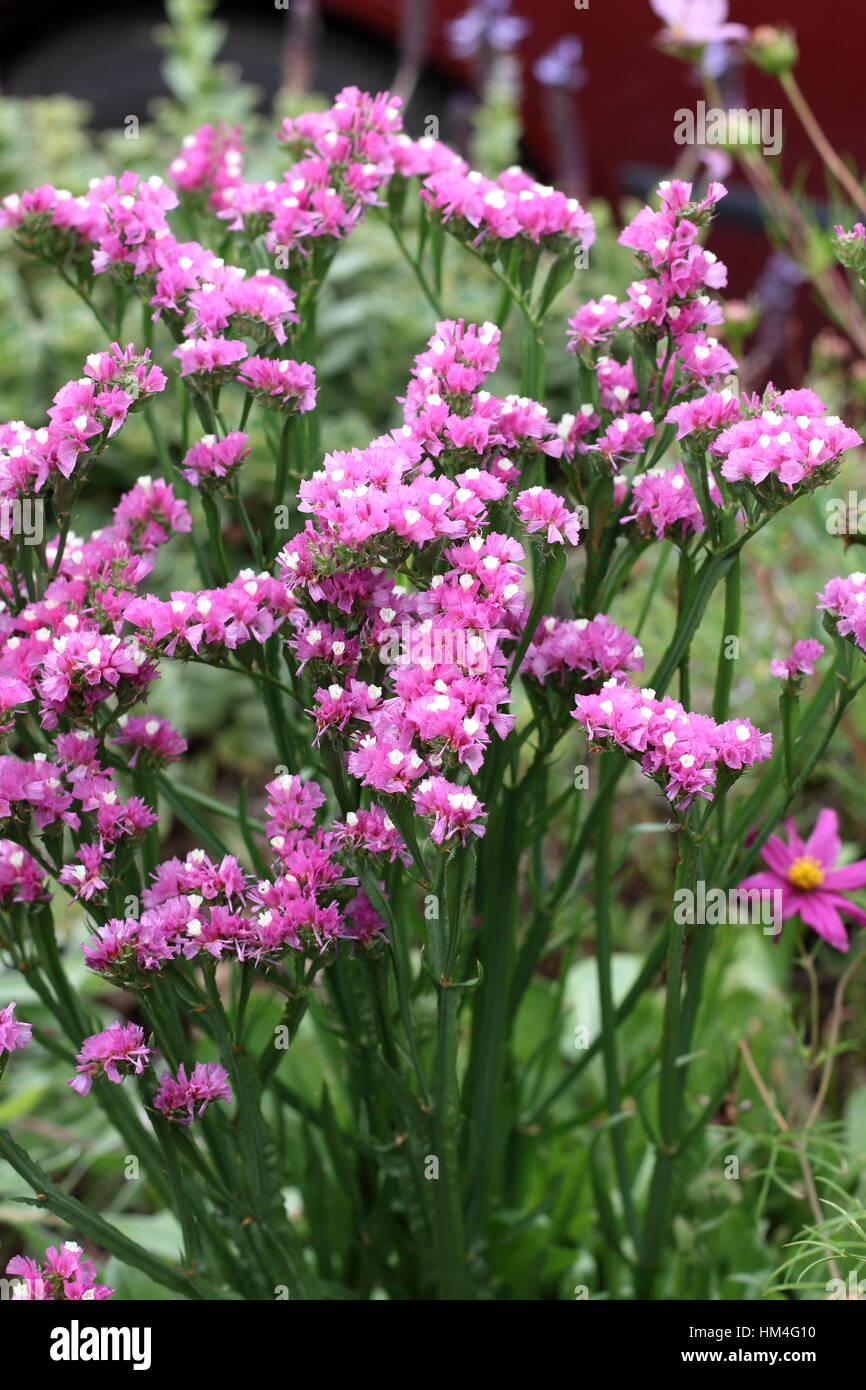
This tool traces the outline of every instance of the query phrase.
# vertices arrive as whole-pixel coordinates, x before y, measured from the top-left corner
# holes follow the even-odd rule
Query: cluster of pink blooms
[[[166,379],[160,368],[151,362],[149,349],[138,355],[132,343],[123,349],[115,342],[108,352],[94,353],[85,362],[82,378],[60,387],[48,412],[49,424],[32,429],[18,420],[0,426],[0,498],[36,493],[59,476],[69,479],[82,456],[93,457],[121,427],[130,411],[142,407],[153,394],[164,390]]]
[[[249,453],[249,437],[243,432],[231,432],[221,438],[211,435],[205,436],[187,451],[182,461],[181,470],[186,479],[195,486],[212,486],[231,476]]]
[[[18,1256],[9,1259],[5,1273],[21,1281],[12,1287],[12,1299],[19,1301],[92,1301],[110,1298],[114,1291],[107,1286],[96,1283],[96,1270],[93,1262],[83,1256],[83,1248],[74,1241],[65,1241],[61,1248],[48,1247],[45,1252],[43,1262],[39,1263],[28,1257]]]
[[[294,605],[284,585],[266,572],[256,574],[251,570],[243,570],[233,581],[219,589],[195,591],[172,591],[170,599],[164,600],[151,594],[131,599],[124,611],[125,621],[136,631],[138,638],[148,649],[170,655],[187,656],[198,653],[202,645],[213,650],[215,655],[230,651],[251,640],[263,644],[279,626]]]
[[[757,730],[746,717],[718,723],[710,717],[686,711],[680,703],[669,697],[658,700],[654,691],[625,684],[613,678],[597,693],[577,696],[573,716],[586,732],[593,748],[614,748],[639,761],[643,772],[659,784],[672,804],[684,811],[696,796],[711,801],[719,775],[732,779],[749,767],[772,756],[772,736]]]
[[[612,678],[625,677],[628,672],[640,672],[643,667],[643,650],[634,637],[603,614],[597,614],[594,618],[562,619],[552,616],[546,617],[539,626],[528,648],[520,672],[543,683],[552,675],[561,683],[581,683],[585,686],[596,686]]]
[[[679,540],[704,532],[705,522],[691,483],[682,464],[677,464],[670,468],[653,468],[636,476],[631,487],[630,514],[622,519],[623,524],[633,521],[642,535]],[[719,507],[723,504],[717,485],[711,480],[709,485],[711,501]]]
[[[674,368],[681,374],[680,395],[690,395],[696,387],[709,390],[737,366],[732,356],[705,330],[724,321],[721,308],[711,293],[726,284],[726,267],[699,243],[700,231],[726,190],[718,183],[711,184],[703,201],[693,201],[691,184],[667,180],[659,185],[660,210],[645,206],[619,236],[620,243],[635,251],[643,275],[629,286],[625,300],[619,303],[611,296],[585,303],[569,322],[569,347],[597,376],[602,410],[616,417],[607,423],[591,406],[582,406],[582,414],[569,417],[567,439],[570,452],[601,448],[615,463],[619,452],[638,453],[643,442],[631,434],[636,429],[637,383],[631,358],[620,364],[608,354],[617,333],[625,328],[652,350],[656,365],[649,385],[653,390],[657,376],[663,372],[662,385],[667,396],[674,383]],[[628,439],[619,451],[611,424]],[[668,339],[673,349],[669,359],[663,342]]]
[[[202,849],[191,850],[184,860],[174,858],[159,864],[142,896],[143,910],[139,918],[109,919],[82,948],[89,968],[127,986],[145,973],[158,971],[168,962],[231,958],[268,966],[288,951],[325,950],[339,941],[366,944],[384,936],[384,924],[357,886],[356,876],[340,857],[363,852],[391,860],[406,853],[401,838],[379,807],[351,814],[353,819],[327,827],[315,823],[326,798],[317,783],[284,773],[267,785],[266,832],[273,857],[272,877],[254,882],[232,855],[215,862]]]
[[[794,643],[789,657],[784,659],[773,659],[770,663],[771,674],[778,678],[795,681],[802,676],[811,676],[814,672],[814,664],[823,654],[825,647],[815,639],[804,639]]]
[[[14,840],[0,838],[0,906],[6,907],[10,903],[34,902],[47,897],[46,878],[37,860]]]
[[[140,1076],[150,1060],[151,1052],[144,1040],[144,1033],[141,1027],[133,1023],[122,1024],[116,1021],[100,1032],[84,1039],[76,1060],[76,1075],[67,1082],[81,1097],[88,1094],[95,1078],[103,1076],[115,1084],[120,1084],[124,1076],[133,1073]]]
[[[238,128],[230,128],[221,123],[215,126],[205,125],[183,139],[179,153],[168,167],[168,174],[176,189],[182,192],[206,192],[209,196],[209,205],[216,211],[222,211],[227,205],[225,193],[241,181],[243,170],[243,145]]]
[[[196,1063],[188,1077],[183,1063],[179,1066],[176,1079],[167,1072],[161,1077],[158,1089],[152,1105],[169,1120],[186,1126],[202,1116],[213,1101],[220,1100],[231,1102],[232,1096],[226,1071],[216,1063]]]
[[[119,179],[98,180],[80,199],[49,186],[5,199],[0,212],[0,225],[12,226],[24,246],[51,261],[83,266],[89,257],[94,273],[108,272],[148,300],[156,317],[166,315],[183,341],[177,350],[182,375],[209,386],[233,378],[239,362],[249,355],[242,336],[251,337],[264,346],[286,342],[287,328],[298,322],[294,294],[281,277],[261,268],[249,277],[244,269],[229,264],[196,241],[178,242],[171,229],[167,216],[177,205],[177,197],[161,179],[139,180],[136,174],[126,173]],[[220,202],[228,197],[234,186],[218,177],[211,196]],[[233,162],[227,149],[222,167],[227,174]]]
[[[535,486],[519,493],[515,499],[514,506],[528,533],[546,530],[546,542],[563,544],[567,541],[574,545],[579,542],[580,516],[567,508],[560,497],[548,489]]]
[[[560,457],[564,446],[542,407],[525,397],[494,398],[483,385],[498,363],[499,331],[491,325],[439,322],[426,350],[417,357],[404,400],[404,425],[364,449],[328,455],[321,470],[299,486],[300,508],[312,518],[280,555],[282,577],[308,616],[294,615],[291,643],[302,665],[311,664],[320,683],[313,708],[318,738],[338,739],[350,774],[377,794],[412,797],[417,813],[431,818],[436,842],[481,831],[482,806],[453,775],[458,766],[477,773],[493,733],[503,738],[512,726],[502,644],[518,637],[526,614],[524,555],[520,543],[490,527],[490,507],[505,498],[523,470],[546,456]],[[579,519],[554,492],[539,486],[519,492],[513,503],[528,532],[542,531],[546,543],[579,540]],[[420,549],[435,547],[440,562],[422,588],[396,584],[393,573]],[[389,639],[400,629],[406,658],[387,654]],[[379,662],[376,683],[359,678],[362,664]]]
[[[294,161],[278,180],[241,183],[223,191],[224,206],[220,214],[234,230],[242,228],[251,236],[263,234],[271,252],[288,252],[294,260],[308,257],[319,238],[341,239],[361,220],[366,206],[381,201],[382,191],[397,169],[394,153],[399,144],[404,164],[408,157],[403,146],[401,98],[384,94],[371,96],[352,86],[339,92],[331,109],[283,120],[278,136]],[[416,150],[415,158],[423,172],[435,165],[435,152],[428,157]]]
[[[534,180],[518,167],[509,168],[495,179],[487,178],[461,161],[430,174],[423,182],[421,196],[455,234],[474,245],[520,238],[559,251],[570,244],[589,249],[595,240],[594,220],[577,200]]]
[[[828,481],[838,467],[842,453],[862,444],[861,436],[835,416],[828,415],[826,406],[813,391],[802,389],[776,393],[770,386],[760,402],[752,401],[750,409],[744,409],[742,417],[718,433],[710,446],[711,453],[722,460],[721,475],[730,482],[746,481],[756,486],[768,479],[775,480],[789,493],[802,484],[809,486]]]
[[[15,1018],[15,1011],[16,1005],[14,1001],[7,1006],[0,1008],[0,1058],[3,1053],[26,1048],[30,1042],[32,1031],[31,1025]]]
[[[846,577],[837,577],[830,580],[823,591],[818,596],[818,608],[824,611],[840,636],[850,638],[862,651],[866,652],[866,573],[856,572]]]
[[[306,413],[315,408],[317,389],[314,369],[308,364],[286,359],[279,360],[265,357],[251,356],[245,358],[237,374],[237,381],[245,387],[255,399],[260,400],[273,409],[283,412]]]

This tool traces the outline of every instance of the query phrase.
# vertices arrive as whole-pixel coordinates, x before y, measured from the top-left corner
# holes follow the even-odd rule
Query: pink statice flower
[[[632,497],[629,515],[622,518],[622,524],[634,522],[641,534],[658,538],[669,537],[677,541],[702,533],[705,528],[704,519],[690,480],[682,464],[678,463],[670,469],[654,468],[636,476],[632,485]],[[721,507],[722,499],[715,482],[710,481],[710,498],[714,505]]]
[[[22,680],[8,676],[0,676],[0,735],[4,734],[14,726],[14,711],[35,698],[34,692]]]
[[[598,685],[613,677],[623,677],[629,672],[640,672],[643,666],[643,651],[636,639],[623,628],[617,626],[604,614],[596,614],[594,618],[562,619],[549,615],[542,620],[525,655],[520,674],[532,677],[542,683],[552,676],[564,685],[583,681],[587,686]]]
[[[580,520],[577,513],[569,511],[559,496],[546,488],[535,486],[519,493],[515,499],[514,508],[530,533],[546,529],[546,539],[549,544],[563,544],[567,541],[576,546],[579,540]]]
[[[6,1274],[19,1278],[20,1283],[12,1288],[13,1301],[99,1301],[112,1297],[114,1291],[110,1288],[96,1283],[96,1271],[93,1262],[83,1257],[83,1248],[74,1241],[66,1241],[60,1248],[50,1247],[46,1249],[43,1264],[28,1257],[14,1256],[6,1265]]]
[[[849,900],[846,893],[866,886],[866,859],[836,868],[841,848],[836,811],[824,807],[820,812],[811,835],[804,841],[799,837],[793,820],[787,821],[788,843],[778,836],[770,836],[760,853],[767,869],[747,877],[739,886],[741,890],[779,890],[782,895],[781,921],[797,916],[837,950],[848,952],[849,943],[842,917],[847,916],[859,925],[866,926],[866,911]]]
[[[225,191],[239,184],[243,171],[243,147],[239,128],[229,128],[222,122],[214,126],[205,124],[183,139],[180,151],[168,167],[168,175],[175,188],[184,192],[203,192],[208,194],[210,206],[219,213],[226,206]]]
[[[483,837],[485,828],[481,821],[486,810],[471,788],[450,782],[445,777],[433,776],[419,783],[413,795],[413,803],[417,815],[433,817],[433,825],[430,832],[431,840],[440,845],[457,835],[465,846],[469,834]]]
[[[718,723],[710,717],[691,712],[670,697],[659,700],[652,689],[640,689],[613,679],[605,683],[597,693],[577,696],[572,715],[585,730],[592,748],[616,748],[640,762],[642,771],[662,788],[671,804],[684,811],[696,796],[711,801],[719,778],[728,783],[753,764],[770,758],[772,751],[772,736],[757,730],[746,717]]]
[[[825,611],[825,623],[829,623],[842,637],[850,638],[862,651],[866,652],[866,573],[858,571],[846,577],[837,577],[830,580],[818,597],[817,609]]]
[[[250,391],[254,398],[262,401],[273,409],[287,414],[292,412],[305,413],[315,408],[317,392],[315,370],[309,364],[288,359],[279,360],[265,357],[251,356],[244,361],[238,373],[237,380]]]
[[[218,486],[221,481],[232,476],[249,453],[249,437],[243,432],[231,432],[220,438],[208,434],[189,449],[181,462],[181,471],[186,479],[195,486],[211,487]]]
[[[770,670],[772,675],[781,679],[793,680],[804,675],[812,675],[814,671],[814,664],[823,654],[825,647],[815,639],[803,639],[794,644],[789,657],[785,659],[771,659]]]
[[[30,1041],[32,1032],[32,1026],[14,1017],[16,1005],[14,1001],[0,1010],[0,1054],[26,1048]]]
[[[839,418],[806,408],[814,393],[795,392],[774,396],[768,392],[756,412],[748,415],[723,430],[711,445],[711,452],[722,460],[721,471],[723,477],[732,482],[746,481],[757,487],[767,479],[777,480],[782,497],[801,485],[809,487],[829,479],[838,467],[842,454],[862,444],[861,436]]]
[[[671,407],[666,416],[666,421],[677,425],[677,440],[696,434],[704,445],[716,436],[718,432],[741,417],[741,404],[739,398],[727,387],[719,391],[707,391],[695,399]]]
[[[133,749],[128,765],[134,768],[143,753],[152,764],[162,767],[181,758],[187,749],[187,742],[172,726],[167,720],[156,716],[139,716],[123,715],[117,721],[118,731],[112,738],[111,742]]]
[[[90,1090],[94,1078],[103,1075],[111,1082],[119,1085],[125,1075],[132,1073],[140,1075],[150,1060],[150,1049],[145,1045],[143,1029],[134,1023],[123,1024],[117,1021],[107,1028],[85,1039],[77,1056],[76,1074],[68,1083],[80,1096],[86,1096]]]
[[[620,307],[614,295],[603,295],[600,300],[588,300],[568,322],[568,337],[567,350],[575,353],[587,348],[593,348],[606,342],[613,337],[620,325]]]
[[[13,840],[0,838],[0,905],[6,905],[12,902],[33,902],[47,896],[46,878],[37,860]]]
[[[162,1075],[153,1104],[167,1119],[186,1126],[204,1114],[209,1104],[216,1100],[232,1101],[227,1072],[219,1064],[212,1063],[196,1063],[188,1078],[183,1063],[179,1066],[176,1079],[166,1072]]]
[[[187,337],[171,354],[180,360],[180,377],[196,377],[209,384],[217,384],[235,378],[237,364],[247,358],[247,350],[243,342],[216,336],[195,338]]]

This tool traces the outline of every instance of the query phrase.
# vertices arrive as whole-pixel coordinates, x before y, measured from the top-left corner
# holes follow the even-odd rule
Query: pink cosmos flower
[[[0,1054],[26,1048],[30,1041],[32,1032],[32,1026],[15,1018],[14,1013],[16,1006],[14,1001],[4,1008],[0,1009]]]
[[[820,811],[813,832],[805,842],[799,837],[793,820],[787,821],[788,842],[771,835],[760,853],[767,869],[745,879],[739,886],[741,890],[757,889],[782,891],[782,921],[797,915],[831,945],[843,952],[848,952],[849,942],[841,914],[845,914],[862,926],[866,926],[866,911],[848,900],[846,893],[866,886],[866,859],[836,868],[841,846],[838,831],[838,819],[835,811],[825,808]]]

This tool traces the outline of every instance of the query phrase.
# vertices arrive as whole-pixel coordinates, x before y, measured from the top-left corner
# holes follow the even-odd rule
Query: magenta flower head
[[[28,1024],[15,1019],[14,1014],[16,1006],[14,1001],[4,1008],[0,1009],[0,1057],[5,1052],[25,1049],[31,1040],[32,1027]]]
[[[860,925],[866,925],[866,911],[849,901],[844,893],[866,886],[866,859],[835,868],[840,851],[837,814],[833,810],[825,808],[820,811],[813,833],[804,843],[798,835],[793,820],[787,821],[788,843],[777,836],[771,836],[760,853],[768,869],[746,878],[739,886],[740,890],[759,889],[780,890],[782,894],[782,922],[796,915],[839,951],[847,952],[849,948],[847,933],[840,914],[844,913]]]
[[[771,674],[777,678],[794,681],[803,676],[811,676],[814,671],[814,664],[823,654],[825,647],[815,639],[804,639],[794,644],[789,657],[783,660],[773,659],[770,663]]]
[[[6,1273],[19,1278],[21,1282],[13,1287],[12,1294],[13,1301],[91,1301],[109,1299],[115,1290],[95,1282],[96,1271],[93,1262],[83,1257],[83,1248],[74,1241],[66,1241],[60,1248],[50,1247],[46,1250],[43,1264],[24,1256],[12,1257],[6,1267]]]
[[[197,1063],[188,1079],[183,1063],[179,1066],[176,1080],[167,1072],[162,1075],[153,1104],[169,1120],[186,1126],[202,1116],[210,1103],[219,1099],[231,1102],[233,1098],[228,1083],[228,1075],[222,1067],[215,1063]]]
[[[119,1084],[125,1074],[141,1074],[150,1059],[150,1051],[144,1044],[144,1034],[142,1028],[132,1023],[124,1024],[117,1021],[102,1031],[85,1039],[77,1058],[76,1075],[67,1082],[80,1096],[87,1096],[95,1076],[105,1075],[112,1083]]]

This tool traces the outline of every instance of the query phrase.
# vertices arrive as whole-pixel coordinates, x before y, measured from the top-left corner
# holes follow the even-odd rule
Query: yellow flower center
[[[811,856],[797,857],[788,870],[788,879],[792,886],[802,891],[811,891],[819,887],[823,883],[824,873],[818,860]]]

